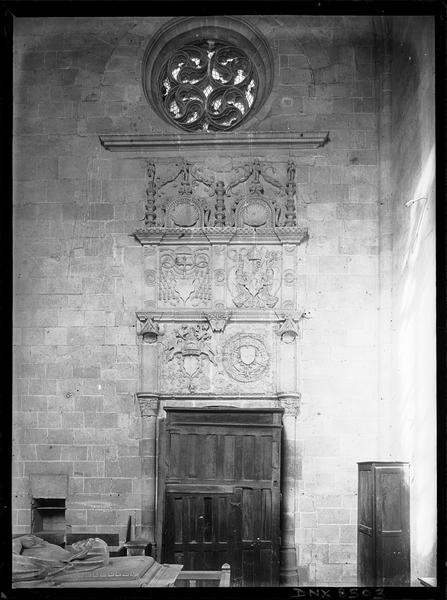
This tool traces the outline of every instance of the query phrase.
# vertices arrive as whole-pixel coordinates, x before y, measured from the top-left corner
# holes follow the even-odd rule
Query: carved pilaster
[[[300,395],[296,393],[278,394],[280,406],[284,408],[283,422],[281,488],[282,495],[281,514],[280,576],[280,585],[287,586],[298,586],[297,555],[295,537],[295,493],[297,466],[296,445],[296,418],[299,412]]]
[[[287,197],[285,213],[285,226],[290,227],[296,226],[296,211],[295,202],[296,184],[295,182],[296,168],[295,164],[292,160],[288,160],[287,175],[288,180],[286,186],[286,193]]]
[[[139,453],[142,463],[141,492],[142,496],[141,500],[142,512],[141,532],[137,532],[148,539],[152,545],[155,543],[155,501],[156,479],[156,449],[157,427],[157,417],[160,403],[158,395],[154,394],[140,393],[137,396],[143,423],[142,438],[139,445]]]
[[[156,195],[155,172],[155,165],[152,163],[148,163],[146,174],[147,176],[146,198],[145,211],[145,226],[148,228],[156,226]]]
[[[225,192],[225,185],[223,181],[217,181],[215,188],[216,199],[215,210],[215,226],[220,227],[225,226],[225,198],[224,200]]]

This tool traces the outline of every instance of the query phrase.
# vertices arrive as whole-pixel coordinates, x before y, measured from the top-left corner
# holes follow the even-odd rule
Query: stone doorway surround
[[[299,264],[308,232],[296,191],[296,169],[309,160],[309,152],[327,144],[329,132],[290,132],[285,136],[269,132],[207,133],[183,133],[170,136],[138,135],[101,136],[101,144],[110,151],[126,153],[126,159],[134,158],[146,167],[146,200],[144,206],[144,227],[133,234],[143,247],[145,271],[145,306],[135,314],[140,361],[140,392],[136,394],[142,418],[140,453],[142,461],[141,533],[156,547],[157,486],[159,429],[168,406],[284,407],[282,443],[280,585],[298,585],[295,527],[295,504],[297,465],[296,423],[299,410],[297,348],[300,323],[307,317],[298,283]]]

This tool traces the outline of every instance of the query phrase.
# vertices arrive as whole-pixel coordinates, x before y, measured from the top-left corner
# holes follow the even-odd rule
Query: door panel
[[[180,493],[166,492],[166,507],[164,533],[165,540],[163,562],[183,564],[185,570],[217,570],[226,562],[231,563],[232,540],[236,536],[232,529],[234,518],[232,514],[234,510],[231,502],[235,502],[236,498],[234,494],[208,493]]]
[[[219,570],[225,561],[231,565],[231,586],[277,586],[279,578],[279,534],[281,409],[176,409],[167,407],[166,440],[167,455],[160,499],[163,512],[161,561],[183,563],[185,570]]]

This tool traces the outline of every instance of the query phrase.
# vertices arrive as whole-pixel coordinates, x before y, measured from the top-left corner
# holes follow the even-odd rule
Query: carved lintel
[[[227,311],[221,311],[223,312],[205,313],[204,312],[204,316],[210,324],[211,328],[214,333],[218,332],[219,333],[224,331],[227,324],[231,316],[231,312]]]
[[[154,395],[136,395],[139,403],[140,411],[142,417],[155,417],[158,415],[159,405],[160,401],[158,396]]]
[[[140,328],[137,334],[142,337],[143,342],[151,344],[156,343],[158,340],[159,336],[164,335],[160,328],[159,324],[146,314],[142,313],[137,313],[137,319],[140,324]]]
[[[284,416],[298,417],[300,410],[300,405],[301,395],[298,393],[292,393],[288,393],[278,394],[278,398],[280,406],[284,409]]]

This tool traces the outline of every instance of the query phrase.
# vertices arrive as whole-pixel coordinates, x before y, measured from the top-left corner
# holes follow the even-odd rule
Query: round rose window
[[[186,45],[176,51],[165,64],[160,77],[160,87],[162,94],[164,110],[169,119],[182,128],[190,131],[203,130],[218,131],[231,129],[239,124],[247,116],[255,100],[258,84],[258,77],[253,64],[243,50],[214,40],[209,40],[204,42]]]

